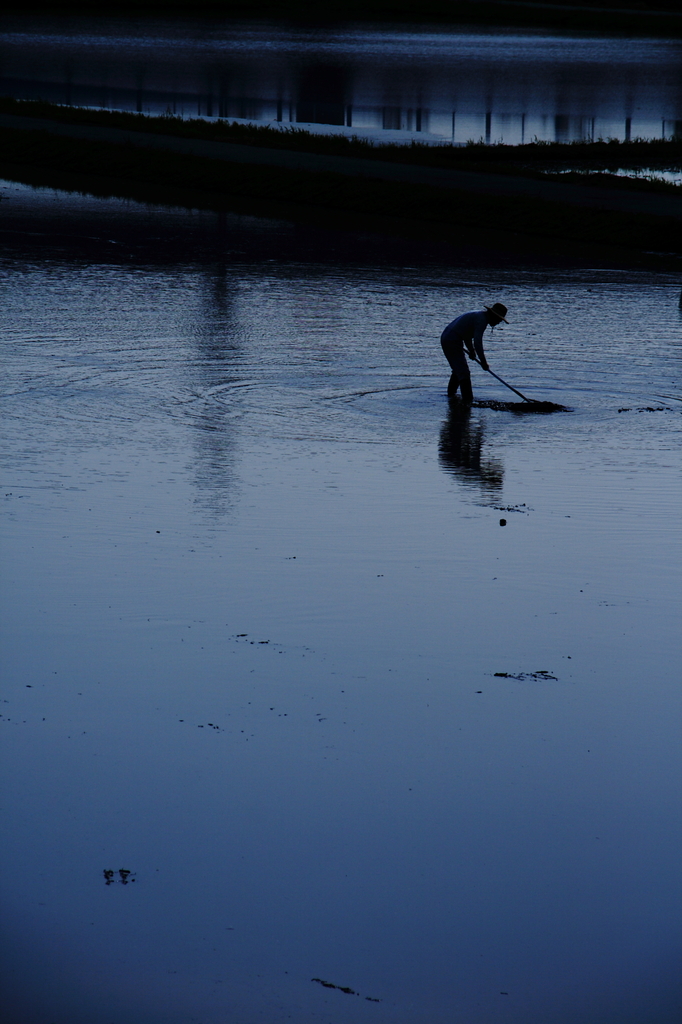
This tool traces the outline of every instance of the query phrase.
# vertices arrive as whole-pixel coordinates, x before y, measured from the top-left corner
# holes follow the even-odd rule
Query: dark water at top
[[[566,141],[581,138],[662,138],[682,130],[682,44],[679,40],[611,38],[595,35],[465,29],[437,31],[400,28],[295,29],[279,26],[97,20],[50,20],[5,18],[0,36],[0,93],[22,98],[41,98],[61,103],[193,116],[219,117],[357,134],[387,141],[465,142],[471,139],[514,144],[537,139]]]
[[[674,1024],[680,1019],[679,610],[680,327],[677,275],[540,262],[492,253],[76,196],[2,184],[3,379],[1,701],[3,843],[0,852],[5,1020],[25,1024]],[[491,408],[449,409],[439,333],[455,314],[499,299],[509,305],[509,323],[485,340],[491,368],[530,395],[564,403],[571,413],[523,417]],[[473,388],[480,399],[505,399],[505,388],[476,368]]]

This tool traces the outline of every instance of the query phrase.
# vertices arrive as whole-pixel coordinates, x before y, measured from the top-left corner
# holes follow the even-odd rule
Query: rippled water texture
[[[542,266],[458,250],[241,218],[181,213],[40,192],[4,183],[2,248],[5,453],[2,490],[4,540],[2,717],[5,841],[0,855],[5,933],[3,968],[11,1024],[172,1024],[276,1021],[396,1024],[672,1024],[679,1019],[679,545],[680,335],[679,280],[644,271]],[[501,299],[511,321],[486,344],[491,367],[529,396],[566,404],[572,412],[527,417],[486,407],[448,412],[439,331],[457,313]],[[515,397],[475,367],[474,391],[481,402]]]
[[[33,17],[7,17],[0,22],[0,93],[21,98],[39,98],[61,103],[190,116],[219,117],[359,135],[380,141],[465,142],[469,140],[515,144],[538,139],[564,141],[585,138],[661,138],[682,132],[681,41],[608,37],[587,33],[477,29],[440,31],[401,28],[313,28],[204,22],[131,21],[108,19],[42,19]]]

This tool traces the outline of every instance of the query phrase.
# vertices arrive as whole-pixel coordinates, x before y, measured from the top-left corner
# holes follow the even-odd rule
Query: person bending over
[[[477,358],[484,370],[489,370],[483,347],[483,334],[487,326],[493,328],[503,321],[509,323],[506,319],[507,307],[501,303],[496,303],[491,307],[485,306],[483,310],[466,313],[453,320],[445,329],[440,337],[443,351],[452,371],[447,391],[448,398],[454,398],[459,388],[463,402],[472,403],[473,397],[470,374],[464,351],[465,345],[470,359]]]

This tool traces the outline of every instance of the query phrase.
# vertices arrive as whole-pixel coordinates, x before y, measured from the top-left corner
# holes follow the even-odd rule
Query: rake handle
[[[504,385],[524,400],[532,404],[537,404],[538,401],[528,398],[515,388],[509,384],[491,370],[488,368],[487,372],[488,372]],[[480,365],[482,365],[475,355],[472,359]]]

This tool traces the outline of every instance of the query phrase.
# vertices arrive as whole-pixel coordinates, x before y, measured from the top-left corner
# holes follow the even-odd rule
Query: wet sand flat
[[[0,262],[4,282],[2,687],[3,791],[3,983],[11,1019],[27,1024],[168,1024],[296,1021],[305,1024],[497,1024],[671,1024],[679,1018],[679,465],[680,461],[679,280],[669,273],[514,259],[447,246],[31,189],[4,181]],[[485,342],[491,368],[532,398],[563,404],[570,412],[521,416],[502,406],[514,395],[473,367],[476,408],[448,406],[439,332],[459,312],[504,300],[510,322]]]

